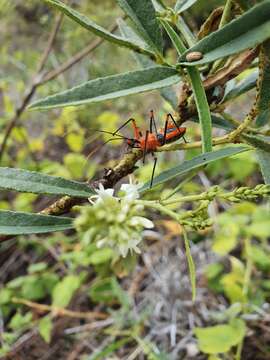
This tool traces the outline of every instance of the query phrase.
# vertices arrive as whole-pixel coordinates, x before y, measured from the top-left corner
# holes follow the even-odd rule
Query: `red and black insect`
[[[135,119],[131,118],[118,128],[113,134],[115,136],[123,136],[118,134],[119,131],[129,123],[131,122],[133,128],[134,134],[134,138],[125,138],[128,145],[133,148],[140,148],[143,152],[143,163],[145,162],[145,158],[147,153],[151,153],[154,158],[154,164],[150,184],[150,188],[152,187],[155,169],[156,168],[157,158],[154,154],[158,147],[164,146],[164,145],[175,141],[181,138],[186,142],[184,135],[186,131],[186,127],[179,127],[171,114],[167,114],[165,123],[164,128],[157,129],[153,111],[150,111],[150,125],[149,130],[145,131],[145,136],[137,125]]]
[[[152,187],[153,181],[157,160],[157,158],[154,154],[158,147],[160,147],[175,141],[181,138],[186,142],[184,135],[186,131],[186,127],[179,127],[171,114],[167,114],[165,123],[164,128],[157,129],[153,110],[151,110],[150,115],[150,125],[149,130],[146,131],[144,136],[139,126],[138,127],[134,118],[131,118],[123,124],[114,132],[110,132],[102,130],[95,130],[97,131],[113,135],[114,137],[105,142],[103,145],[113,140],[125,140],[128,146],[132,148],[137,148],[143,150],[143,163],[145,162],[145,158],[147,153],[151,153],[154,158],[154,162],[150,184],[150,188]],[[133,128],[134,134],[134,138],[130,138],[126,137],[119,133],[120,130],[126,126],[126,125],[131,122]],[[92,151],[91,155],[94,153]],[[96,148],[94,152],[97,150]]]

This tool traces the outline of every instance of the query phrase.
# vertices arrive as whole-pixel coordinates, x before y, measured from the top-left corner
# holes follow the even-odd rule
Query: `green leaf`
[[[256,125],[259,127],[262,127],[268,123],[270,119],[270,108],[266,109],[258,114],[256,121]]]
[[[269,253],[266,253],[264,249],[261,247],[254,245],[250,247],[250,253],[249,255],[251,258],[259,268],[266,271],[270,269],[270,260]],[[268,230],[269,228],[269,222],[266,224],[265,222],[266,227],[268,224]],[[258,226],[260,226],[260,223],[254,223]]]
[[[270,84],[270,40],[269,40],[262,44],[260,55],[260,75],[258,83],[258,92],[257,105],[258,111],[257,126],[264,126],[270,119],[270,94],[269,90]]]
[[[85,16],[81,14],[62,2],[58,0],[44,0],[49,4],[56,8],[62,12],[82,26],[96,35],[117,45],[129,48],[140,53],[144,53],[150,56],[155,55],[148,49],[141,47],[141,43],[139,44],[135,42],[128,41],[118,36],[111,33],[91,20]]]
[[[161,96],[171,105],[174,110],[178,109],[177,108],[178,100],[175,91],[170,87],[166,87],[168,88],[162,88],[160,91]],[[123,37],[128,38],[130,38],[137,37],[136,33],[126,24],[126,22],[119,18],[118,22],[119,28]],[[156,66],[154,62],[146,56],[137,53],[133,53],[133,55],[138,64],[143,68],[147,68],[151,67]]]
[[[163,0],[152,0],[153,5],[155,9],[157,12],[161,12],[165,10],[166,8],[166,7],[162,1]]]
[[[196,328],[195,333],[198,339],[199,343],[199,349],[203,352],[209,354],[213,354],[224,353],[230,350],[232,346],[239,344],[243,339],[246,333],[246,326],[244,321],[240,319],[234,319],[229,323],[231,324],[213,326],[204,328]]]
[[[196,297],[196,271],[194,262],[191,253],[189,240],[186,232],[184,228],[183,232],[184,240],[186,255],[188,263],[189,273],[192,291],[192,301],[195,301]]]
[[[160,27],[158,22],[156,18],[155,11],[153,4],[151,0],[117,0],[119,5],[128,16],[131,20],[133,25],[137,32],[146,42],[151,48],[153,50],[161,55],[162,53],[162,43],[163,41]]]
[[[39,275],[27,275],[29,276],[25,276],[22,284],[21,291],[21,296],[26,299],[36,301],[42,299],[46,296],[47,293],[46,288]]]
[[[258,69],[257,69],[251,73],[231,89],[227,91],[223,99],[222,98],[222,103],[229,101],[236,98],[250,90],[256,87],[256,85],[258,77]]]
[[[268,136],[258,135],[242,134],[242,136],[246,141],[249,144],[259,149],[261,149],[265,151],[270,153],[270,137]]]
[[[89,295],[92,301],[100,303],[101,302],[110,302],[116,299],[116,297],[113,286],[113,277],[109,277],[109,278],[96,279],[91,286],[89,290]]]
[[[180,81],[180,77],[178,71],[170,67],[160,66],[156,66],[145,69],[97,79],[89,81],[71,89],[48,97],[44,99],[38,100],[31,105],[30,108],[35,109],[46,109],[60,107],[71,106],[103,101],[129,95],[158,89],[178,83]]]
[[[202,152],[212,152],[212,128],[211,115],[207,99],[199,71],[195,68],[188,68],[188,72],[192,86],[200,122],[202,137]],[[170,37],[177,51],[180,56],[186,48],[181,39],[168,22],[164,20],[160,20],[160,21]]]
[[[41,215],[21,212],[6,211],[0,210],[0,235],[22,235],[38,233],[46,233],[50,232],[61,231],[73,228],[73,224],[72,219],[65,217],[61,217]]]
[[[265,240],[267,239],[269,235],[269,230],[270,222],[267,218],[266,220],[257,221],[253,223],[247,227],[246,228],[247,233],[255,237]],[[268,254],[267,256],[270,263],[270,259]],[[254,246],[254,252],[256,248]]]
[[[232,130],[236,128],[232,125],[232,123],[227,120],[219,115],[213,114],[211,114],[212,123],[213,127],[219,128],[231,131]],[[199,121],[198,117],[194,116],[189,120],[194,122],[196,123],[199,123]]]
[[[74,133],[71,133],[66,136],[66,142],[71,150],[71,151],[80,153],[83,151],[84,145],[84,139],[85,137],[83,133],[78,134]]]
[[[105,248],[94,251],[94,253],[90,255],[89,260],[90,263],[94,265],[97,265],[105,263],[112,259],[113,257],[114,252],[113,251],[111,248]]]
[[[270,185],[270,153],[263,150],[257,150],[256,153],[261,170],[265,183],[266,184]]]
[[[91,356],[90,354],[89,360],[102,360],[108,358],[106,359],[112,358],[108,356],[114,353],[118,350],[125,346],[125,345],[133,340],[133,338],[129,336],[129,337],[114,341],[108,345],[105,346],[101,348],[103,349],[96,350]]]
[[[197,43],[197,44],[189,49],[181,56],[180,61],[181,65],[192,66],[200,64],[205,64],[216,60],[242,51],[254,47],[263,42],[270,37],[270,0],[266,0],[256,6],[255,6],[241,16],[226,25],[220,29],[210,34]],[[196,52],[194,51],[203,53],[202,59],[192,62],[186,62],[186,55],[191,52]]]
[[[176,4],[174,9],[177,14],[178,12],[178,14],[186,10],[198,1],[196,0],[177,0]]]
[[[38,262],[40,263],[36,263],[29,265],[29,266],[27,270],[29,274],[38,273],[36,272],[41,272],[47,269],[48,265],[46,262]]]
[[[21,314],[21,312],[17,311],[10,321],[9,323],[9,327],[13,330],[21,330],[26,326],[27,326],[32,322],[32,318],[33,316],[31,312],[28,312],[24,314]]]
[[[70,173],[70,177],[73,179],[81,179],[85,173],[85,169],[87,161],[84,155],[83,154],[75,153],[66,153],[68,154],[64,155],[63,160],[65,167],[68,171]]]
[[[198,113],[200,122],[202,137],[202,152],[212,152],[212,122],[211,115],[204,88],[201,80],[199,71],[195,68],[189,68],[189,74],[191,81]]]
[[[161,174],[154,178],[153,183],[153,187],[163,183],[172,179],[178,177],[185,175],[192,170],[197,169],[209,163],[229,157],[245,151],[250,150],[250,148],[242,146],[235,147],[228,147],[209,153],[205,153],[195,157],[191,160],[185,161],[181,164],[163,172]],[[146,190],[150,187],[150,182],[146,182],[140,190],[141,192]]]
[[[80,279],[78,276],[72,275],[68,275],[62,279],[54,288],[52,294],[52,306],[62,307],[66,307],[69,303],[73,295],[80,285]]]
[[[38,328],[40,334],[43,339],[46,343],[50,343],[51,339],[52,329],[53,331],[53,325],[52,320],[50,316],[45,316],[39,321]]]
[[[40,194],[67,195],[77,197],[84,197],[86,198],[90,196],[94,193],[87,184],[65,179],[60,177],[55,177],[43,174],[38,172],[34,172],[21,169],[9,168],[0,167],[0,188],[4,189],[13,190],[21,192],[26,192]]]
[[[0,291],[0,304],[1,306],[7,304],[9,304],[10,306],[12,295],[13,297],[13,293],[10,289],[6,288],[1,288]]]

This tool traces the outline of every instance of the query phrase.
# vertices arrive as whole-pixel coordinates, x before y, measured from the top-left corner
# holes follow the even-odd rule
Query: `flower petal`
[[[136,226],[140,225],[144,227],[145,228],[149,228],[149,229],[154,227],[154,223],[150,220],[144,217],[138,216],[133,216],[131,220],[130,221],[130,225],[132,226]]]

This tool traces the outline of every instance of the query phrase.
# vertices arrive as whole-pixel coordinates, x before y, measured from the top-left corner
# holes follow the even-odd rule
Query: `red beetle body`
[[[145,135],[143,135],[136,123],[134,119],[131,119],[134,132],[134,139],[127,140],[128,146],[139,148],[148,152],[153,152],[157,150],[157,148],[169,143],[173,142],[183,137],[186,131],[186,127],[177,127],[172,121],[168,121],[166,127],[158,129],[156,134],[147,131]],[[164,133],[165,135],[165,141],[164,138]]]

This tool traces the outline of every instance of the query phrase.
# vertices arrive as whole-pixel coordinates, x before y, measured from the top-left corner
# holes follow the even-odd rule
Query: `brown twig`
[[[41,304],[24,299],[22,299],[14,297],[13,299],[12,297],[12,302],[17,304],[21,304],[36,310],[42,313],[47,312],[51,312],[53,316],[58,317],[58,316],[63,317],[63,316],[80,319],[105,319],[109,316],[105,313],[97,312],[81,312],[69,310],[64,308],[60,308],[60,307]]]
[[[55,40],[62,21],[63,13],[57,19],[50,36],[45,50],[42,56],[32,83],[29,90],[25,95],[20,106],[16,110],[15,114],[8,124],[6,128],[4,137],[2,143],[0,147],[0,162],[5,151],[7,143],[13,129],[17,124],[21,116],[25,110],[30,101],[34,95],[38,87],[56,78],[75,65],[90,53],[103,43],[104,39],[100,38],[96,39],[88,44],[86,47],[77,53],[71,58],[57,68],[49,71],[44,74],[42,72],[46,63],[53,46]],[[118,28],[117,24],[114,24],[108,31],[113,32]]]
[[[37,88],[40,81],[41,73],[45,65],[51,51],[59,29],[63,18],[63,13],[56,18],[55,24],[49,37],[47,45],[39,63],[37,67],[36,75],[34,77],[30,89],[26,93],[24,97],[20,106],[16,109],[15,114],[12,119],[8,123],[5,131],[4,136],[0,149],[0,162],[2,158],[9,138],[13,129],[16,125],[22,114],[25,110],[31,99],[35,93]]]
[[[72,67],[80,61],[86,56],[97,48],[97,47],[103,43],[104,39],[102,38],[98,38],[93,41],[89,43],[86,47],[77,53],[71,58],[57,68],[53,70],[49,71],[45,74],[43,76],[41,80],[40,81],[39,85],[42,85],[49,81],[54,79]],[[114,24],[108,31],[113,32],[117,29],[118,25]]]

